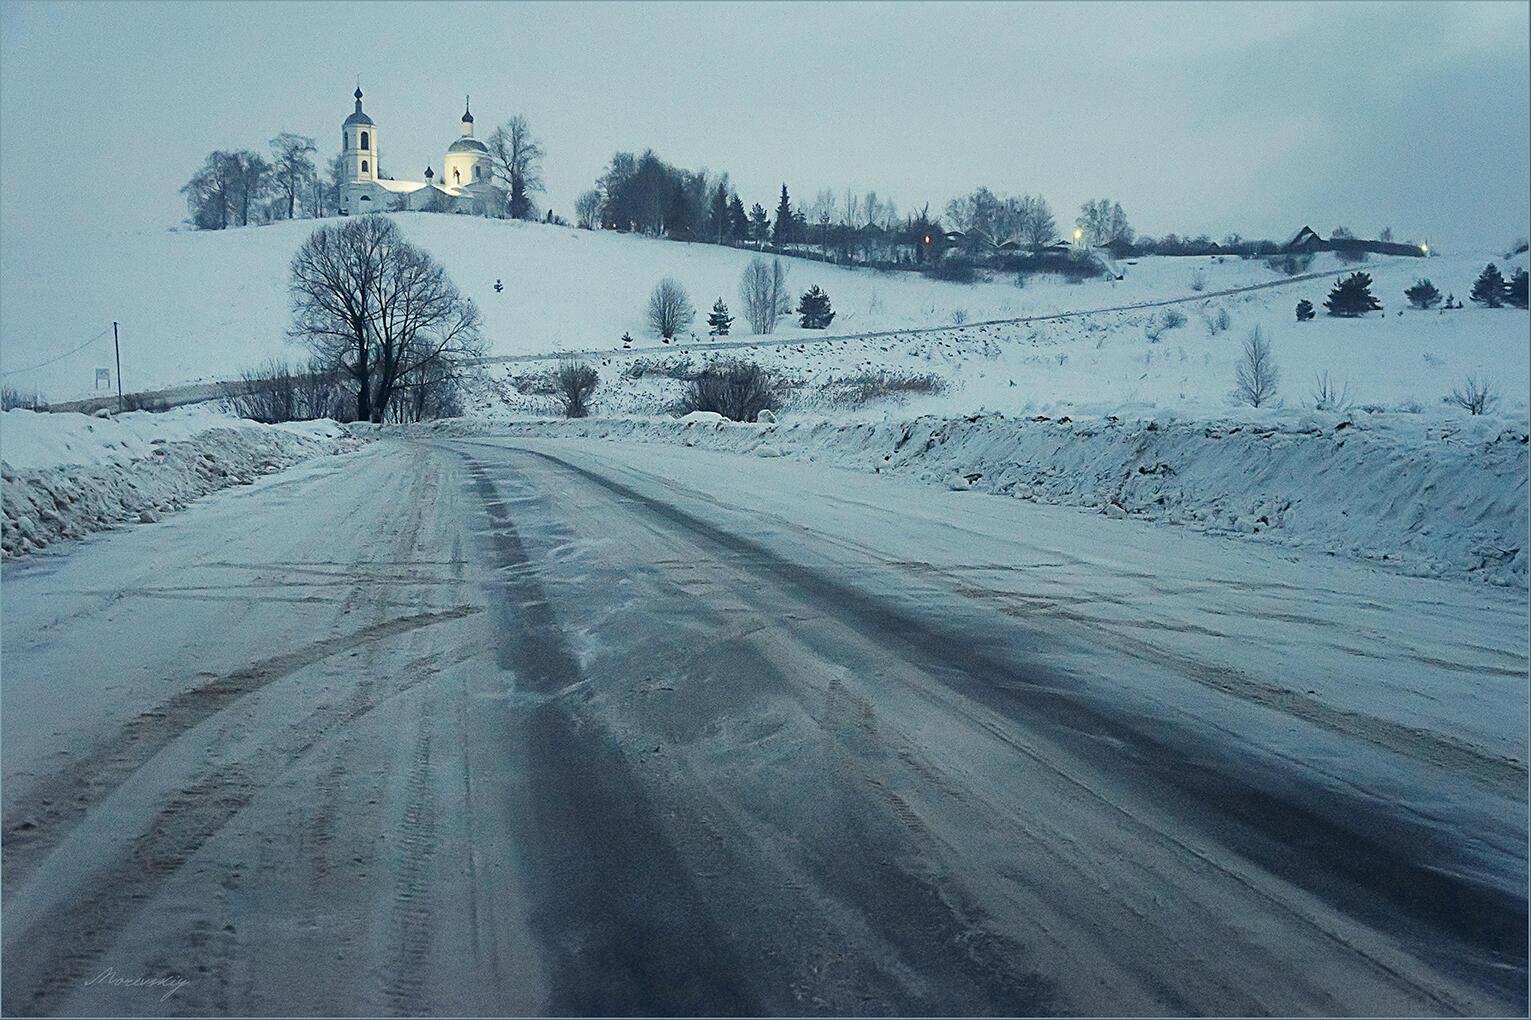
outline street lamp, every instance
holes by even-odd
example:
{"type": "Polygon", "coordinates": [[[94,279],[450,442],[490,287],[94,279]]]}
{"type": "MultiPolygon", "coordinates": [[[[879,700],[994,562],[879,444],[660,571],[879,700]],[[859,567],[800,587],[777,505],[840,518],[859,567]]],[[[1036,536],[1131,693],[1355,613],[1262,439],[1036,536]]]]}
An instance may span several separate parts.
{"type": "Polygon", "coordinates": [[[1082,229],[1076,228],[1074,232],[1074,240],[1076,245],[1080,244],[1082,240],[1082,229]]]}
{"type": "Polygon", "coordinates": [[[1428,256],[1430,251],[1428,243],[1421,243],[1421,251],[1423,255],[1428,256]]]}

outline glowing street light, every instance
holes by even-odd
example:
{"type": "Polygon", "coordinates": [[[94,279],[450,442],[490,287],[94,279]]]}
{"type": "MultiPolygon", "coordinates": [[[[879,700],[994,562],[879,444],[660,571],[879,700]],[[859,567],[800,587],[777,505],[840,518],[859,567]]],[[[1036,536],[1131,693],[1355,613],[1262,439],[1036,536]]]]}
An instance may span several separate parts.
{"type": "Polygon", "coordinates": [[[1074,239],[1076,244],[1080,243],[1082,239],[1082,229],[1076,228],[1074,232],[1074,239]]]}
{"type": "Polygon", "coordinates": [[[1428,243],[1422,243],[1420,247],[1423,255],[1428,256],[1430,251],[1428,243]]]}

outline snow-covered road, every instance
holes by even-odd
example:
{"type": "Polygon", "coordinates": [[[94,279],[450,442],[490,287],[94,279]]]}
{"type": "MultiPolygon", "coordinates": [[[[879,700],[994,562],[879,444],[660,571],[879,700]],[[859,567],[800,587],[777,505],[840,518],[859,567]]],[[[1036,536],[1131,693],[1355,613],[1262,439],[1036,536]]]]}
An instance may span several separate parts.
{"type": "Polygon", "coordinates": [[[1526,592],[1406,577],[1324,557],[784,460],[597,440],[441,438],[382,441],[211,496],[175,517],[2,568],[5,1013],[903,1013],[1524,1014],[1527,1005],[1526,592]]]}

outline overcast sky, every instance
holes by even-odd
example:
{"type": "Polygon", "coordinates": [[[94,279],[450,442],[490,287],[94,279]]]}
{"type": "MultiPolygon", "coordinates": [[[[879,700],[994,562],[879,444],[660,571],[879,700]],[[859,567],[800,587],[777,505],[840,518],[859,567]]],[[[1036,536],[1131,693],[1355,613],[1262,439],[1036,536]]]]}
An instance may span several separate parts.
{"type": "Polygon", "coordinates": [[[323,157],[335,152],[359,74],[388,174],[417,179],[456,136],[464,94],[471,92],[480,135],[512,113],[524,113],[547,147],[545,203],[572,219],[573,202],[615,151],[652,148],[676,165],[729,172],[746,203],[770,205],[782,182],[804,199],[823,187],[875,189],[905,210],[928,201],[933,209],[980,183],[1000,193],[1041,192],[1065,226],[1088,196],[1118,198],[1139,231],[1281,236],[1308,222],[1323,233],[1343,223],[1365,237],[1390,224],[1401,238],[1494,249],[1527,232],[1531,144],[1527,4],[1272,5],[646,4],[6,4],[0,19],[0,231],[15,240],[62,220],[113,228],[175,225],[186,213],[177,190],[212,148],[261,148],[282,129],[315,136],[323,157]]]}

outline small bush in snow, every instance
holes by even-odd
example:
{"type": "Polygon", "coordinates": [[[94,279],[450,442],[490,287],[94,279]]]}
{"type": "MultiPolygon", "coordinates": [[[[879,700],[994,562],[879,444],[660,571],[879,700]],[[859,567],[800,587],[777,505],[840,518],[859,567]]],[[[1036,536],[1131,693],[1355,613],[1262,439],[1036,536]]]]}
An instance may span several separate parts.
{"type": "Polygon", "coordinates": [[[1296,304],[1296,319],[1300,322],[1309,321],[1315,318],[1316,313],[1310,300],[1303,299],[1296,304]]]}
{"type": "Polygon", "coordinates": [[[10,386],[0,387],[0,410],[22,409],[35,410],[47,410],[48,404],[45,398],[35,389],[28,393],[10,386]]]}
{"type": "Polygon", "coordinates": [[[1314,257],[1311,252],[1300,254],[1289,254],[1282,256],[1277,256],[1267,259],[1268,267],[1289,276],[1295,276],[1308,271],[1311,267],[1314,257]]]}
{"type": "Polygon", "coordinates": [[[1279,372],[1275,362],[1271,343],[1260,327],[1256,326],[1245,340],[1241,359],[1236,367],[1235,380],[1235,396],[1241,402],[1257,408],[1271,401],[1275,394],[1279,381],[1279,372]]]}
{"type": "Polygon", "coordinates": [[[959,308],[953,310],[951,314],[952,321],[955,325],[960,326],[964,325],[968,319],[968,314],[967,309],[959,308]]]}
{"type": "Polygon", "coordinates": [[[308,420],[331,417],[344,420],[351,395],[343,383],[340,371],[316,356],[306,367],[293,367],[285,359],[274,358],[255,369],[244,372],[238,380],[220,384],[224,404],[230,412],[240,417],[268,424],[308,420]]]}
{"type": "Polygon", "coordinates": [[[1405,296],[1412,306],[1418,309],[1428,309],[1440,303],[1442,299],[1440,292],[1427,277],[1416,280],[1415,284],[1404,291],[1405,296]]]}
{"type": "Polygon", "coordinates": [[[734,320],[722,298],[718,297],[708,317],[709,335],[714,336],[727,336],[734,320]]]}
{"type": "Polygon", "coordinates": [[[1473,416],[1481,415],[1492,409],[1498,402],[1498,397],[1490,381],[1471,374],[1460,387],[1456,388],[1444,399],[1446,403],[1458,406],[1468,411],[1473,416]]]}
{"type": "Polygon", "coordinates": [[[688,380],[697,372],[689,355],[679,357],[641,358],[633,359],[621,373],[624,378],[638,380],[648,376],[659,376],[679,380],[688,380]]]}
{"type": "Polygon", "coordinates": [[[1502,275],[1496,265],[1489,263],[1476,280],[1470,292],[1470,299],[1489,308],[1499,308],[1503,306],[1507,288],[1502,275]]]}
{"type": "Polygon", "coordinates": [[[754,422],[760,410],[775,410],[780,404],[781,379],[758,364],[734,360],[726,360],[713,363],[695,374],[690,380],[678,406],[681,414],[697,411],[715,412],[735,421],[754,422]]]}
{"type": "Polygon", "coordinates": [[[566,359],[562,360],[552,375],[564,416],[568,418],[582,418],[589,416],[591,396],[600,382],[597,370],[589,363],[575,359],[566,359]]]}
{"type": "Polygon", "coordinates": [[[1324,303],[1329,315],[1336,317],[1360,317],[1373,310],[1381,310],[1382,306],[1370,290],[1372,281],[1369,274],[1362,272],[1354,272],[1348,276],[1338,280],[1324,303]]]}
{"type": "Polygon", "coordinates": [[[1326,411],[1342,411],[1348,409],[1350,402],[1347,382],[1337,387],[1331,380],[1330,373],[1326,370],[1315,376],[1315,382],[1312,398],[1315,409],[1326,411]]]}
{"type": "Polygon", "coordinates": [[[1526,269],[1522,268],[1515,271],[1506,289],[1506,300],[1508,304],[1520,309],[1526,309],[1528,305],[1528,274],[1526,269]]]}
{"type": "Polygon", "coordinates": [[[829,296],[815,283],[802,295],[797,310],[802,328],[825,330],[836,315],[831,308],[829,296]]]}
{"type": "Polygon", "coordinates": [[[1205,290],[1207,283],[1207,278],[1204,270],[1198,269],[1192,273],[1189,283],[1191,291],[1199,293],[1205,290]]]}
{"type": "Polygon", "coordinates": [[[671,339],[679,332],[689,327],[694,320],[695,311],[683,286],[671,277],[660,280],[651,293],[647,311],[649,324],[655,333],[667,341],[671,339]]]}
{"type": "Polygon", "coordinates": [[[1209,336],[1214,336],[1229,329],[1231,325],[1231,318],[1226,308],[1219,307],[1215,312],[1208,310],[1203,311],[1202,318],[1209,336]]]}
{"type": "Polygon", "coordinates": [[[940,375],[893,372],[870,372],[831,380],[823,384],[821,391],[828,402],[834,405],[856,407],[882,399],[898,399],[913,395],[930,395],[944,393],[947,383],[940,375]]]}

